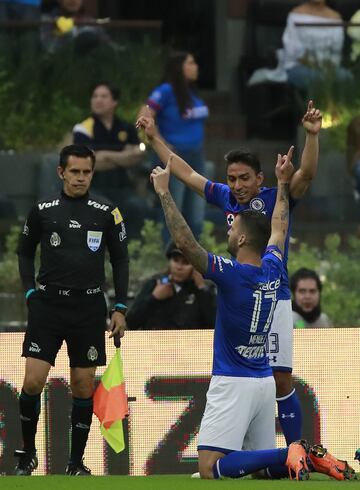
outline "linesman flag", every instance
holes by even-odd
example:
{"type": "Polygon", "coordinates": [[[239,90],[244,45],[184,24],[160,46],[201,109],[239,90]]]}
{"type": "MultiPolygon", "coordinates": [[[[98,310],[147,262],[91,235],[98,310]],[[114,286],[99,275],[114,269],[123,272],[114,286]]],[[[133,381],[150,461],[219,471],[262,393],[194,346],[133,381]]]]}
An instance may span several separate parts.
{"type": "Polygon", "coordinates": [[[105,371],[97,388],[94,394],[94,407],[93,411],[100,421],[100,429],[103,436],[108,443],[117,454],[125,448],[122,420],[129,414],[128,407],[127,396],[125,390],[125,383],[123,373],[123,366],[120,351],[120,337],[115,335],[114,342],[116,348],[116,352],[109,365],[105,371]]]}

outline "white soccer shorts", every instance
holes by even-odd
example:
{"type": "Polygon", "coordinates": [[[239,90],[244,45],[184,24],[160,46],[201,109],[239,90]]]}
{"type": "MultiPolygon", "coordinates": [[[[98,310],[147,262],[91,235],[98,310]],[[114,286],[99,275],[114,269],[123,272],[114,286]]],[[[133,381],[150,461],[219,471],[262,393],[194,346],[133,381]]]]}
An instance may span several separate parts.
{"type": "Polygon", "coordinates": [[[267,354],[269,358],[269,364],[274,370],[291,372],[293,363],[293,322],[291,300],[279,300],[275,309],[270,331],[268,338],[267,350],[267,354]]]}
{"type": "Polygon", "coordinates": [[[198,448],[214,450],[254,450],[275,448],[275,383],[272,376],[263,378],[213,376],[207,393],[207,401],[198,436],[198,448]]]}

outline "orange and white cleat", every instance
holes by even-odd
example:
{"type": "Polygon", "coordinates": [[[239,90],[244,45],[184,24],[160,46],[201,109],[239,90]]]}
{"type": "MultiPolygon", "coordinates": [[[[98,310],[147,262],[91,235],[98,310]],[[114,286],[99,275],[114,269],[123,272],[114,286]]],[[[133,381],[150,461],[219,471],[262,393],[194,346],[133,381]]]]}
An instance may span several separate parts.
{"type": "Polygon", "coordinates": [[[354,469],[350,467],[346,461],[340,460],[331,455],[321,444],[310,447],[309,456],[308,454],[309,462],[309,466],[311,471],[313,471],[329,475],[329,476],[338,480],[352,480],[356,479],[356,475],[354,469]]]}
{"type": "Polygon", "coordinates": [[[295,478],[297,480],[309,480],[309,469],[307,463],[307,455],[309,448],[309,446],[305,440],[299,440],[291,443],[288,449],[288,454],[287,459],[285,464],[288,468],[289,472],[289,477],[291,480],[295,478]]]}

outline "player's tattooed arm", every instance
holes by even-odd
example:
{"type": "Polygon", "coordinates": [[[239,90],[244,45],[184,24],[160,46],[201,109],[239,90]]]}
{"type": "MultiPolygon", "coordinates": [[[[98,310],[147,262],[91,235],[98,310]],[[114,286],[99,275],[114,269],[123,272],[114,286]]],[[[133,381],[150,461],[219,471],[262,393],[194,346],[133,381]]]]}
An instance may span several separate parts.
{"type": "Polygon", "coordinates": [[[289,183],[278,183],[278,197],[272,218],[272,235],[270,240],[270,244],[275,245],[283,252],[288,228],[289,218],[289,183]]]}
{"type": "Polygon", "coordinates": [[[204,273],[207,271],[208,257],[207,252],[199,245],[181,213],[178,209],[169,191],[169,182],[171,166],[173,155],[169,155],[165,169],[158,166],[154,168],[151,174],[150,179],[153,183],[155,191],[159,196],[163,209],[167,225],[172,238],[187,259],[199,272],[204,273]]]}
{"type": "Polygon", "coordinates": [[[294,170],[291,162],[291,158],[293,150],[292,146],[287,155],[282,156],[278,155],[277,165],[275,170],[278,181],[277,197],[275,207],[272,215],[271,228],[271,236],[268,245],[275,245],[283,252],[285,247],[285,243],[288,230],[289,220],[289,202],[290,186],[289,184],[294,170]]]}
{"type": "Polygon", "coordinates": [[[160,199],[169,231],[174,241],[186,258],[199,272],[204,273],[207,271],[208,263],[208,254],[200,245],[196,240],[191,230],[176,205],[169,191],[159,194],[160,199]]]}

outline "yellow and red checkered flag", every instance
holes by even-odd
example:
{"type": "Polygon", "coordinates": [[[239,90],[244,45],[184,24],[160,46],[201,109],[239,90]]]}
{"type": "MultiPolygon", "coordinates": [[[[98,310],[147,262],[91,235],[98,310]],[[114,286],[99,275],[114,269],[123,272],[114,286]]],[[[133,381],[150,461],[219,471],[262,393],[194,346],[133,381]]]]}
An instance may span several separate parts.
{"type": "Polygon", "coordinates": [[[125,390],[125,383],[123,373],[123,367],[120,352],[120,337],[115,335],[114,342],[116,348],[116,352],[109,365],[105,371],[97,388],[94,394],[94,407],[93,411],[100,421],[100,428],[102,435],[115,452],[120,453],[125,447],[122,420],[129,414],[128,407],[127,396],[125,390]]]}

